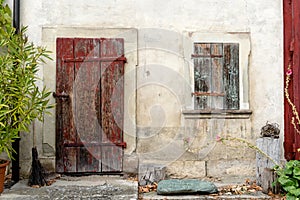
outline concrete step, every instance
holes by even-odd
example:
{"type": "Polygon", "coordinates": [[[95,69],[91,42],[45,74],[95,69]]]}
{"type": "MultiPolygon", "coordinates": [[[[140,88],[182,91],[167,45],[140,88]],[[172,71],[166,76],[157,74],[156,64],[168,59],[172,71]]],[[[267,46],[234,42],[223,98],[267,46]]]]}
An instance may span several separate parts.
{"type": "Polygon", "coordinates": [[[190,195],[177,195],[175,196],[157,195],[156,192],[151,192],[149,193],[145,193],[141,195],[140,195],[139,199],[142,200],[202,200],[206,199],[223,200],[228,200],[232,199],[241,200],[270,200],[273,198],[260,192],[257,192],[259,193],[248,195],[250,194],[236,195],[190,195]]]}

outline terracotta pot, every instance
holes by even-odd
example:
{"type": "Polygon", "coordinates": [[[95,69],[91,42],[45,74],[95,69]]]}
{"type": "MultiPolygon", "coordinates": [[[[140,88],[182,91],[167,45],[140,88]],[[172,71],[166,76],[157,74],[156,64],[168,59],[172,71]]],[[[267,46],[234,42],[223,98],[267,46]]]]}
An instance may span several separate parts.
{"type": "Polygon", "coordinates": [[[2,193],[4,189],[4,185],[5,177],[6,169],[10,162],[7,160],[0,160],[0,162],[3,164],[0,164],[0,193],[2,193]],[[1,162],[4,161],[4,163],[1,162]]]}

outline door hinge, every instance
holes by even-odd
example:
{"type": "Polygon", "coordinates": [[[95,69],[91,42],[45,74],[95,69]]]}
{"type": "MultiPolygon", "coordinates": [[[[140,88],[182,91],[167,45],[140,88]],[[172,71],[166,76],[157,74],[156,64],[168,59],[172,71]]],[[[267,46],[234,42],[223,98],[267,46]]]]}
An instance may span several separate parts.
{"type": "Polygon", "coordinates": [[[60,93],[53,92],[53,97],[56,98],[69,98],[69,94],[68,94],[63,91],[64,92],[60,93]]]}
{"type": "Polygon", "coordinates": [[[127,146],[127,143],[125,142],[120,142],[122,143],[118,143],[115,145],[123,147],[124,148],[128,147],[127,146]]]}

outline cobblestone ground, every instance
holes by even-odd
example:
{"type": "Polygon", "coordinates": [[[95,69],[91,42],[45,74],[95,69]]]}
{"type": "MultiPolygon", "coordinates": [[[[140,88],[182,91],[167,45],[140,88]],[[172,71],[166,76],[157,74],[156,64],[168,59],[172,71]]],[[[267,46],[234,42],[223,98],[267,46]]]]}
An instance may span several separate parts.
{"type": "Polygon", "coordinates": [[[77,178],[71,177],[67,179],[61,179],[56,182],[50,186],[43,187],[39,188],[32,188],[26,185],[27,181],[23,180],[18,183],[10,189],[7,189],[1,194],[0,199],[7,199],[38,200],[45,200],[52,199],[50,200],[61,199],[96,199],[103,200],[133,200],[138,199],[138,186],[137,182],[122,179],[122,178],[93,176],[94,177],[85,177],[77,178]]]}

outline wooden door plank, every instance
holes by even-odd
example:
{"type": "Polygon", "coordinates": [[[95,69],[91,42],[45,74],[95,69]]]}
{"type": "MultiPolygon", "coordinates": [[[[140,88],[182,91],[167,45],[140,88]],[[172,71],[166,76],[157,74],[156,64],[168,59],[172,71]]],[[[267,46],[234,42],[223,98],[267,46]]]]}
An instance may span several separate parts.
{"type": "Polygon", "coordinates": [[[100,147],[96,146],[98,147],[82,147],[78,149],[79,153],[78,151],[77,160],[78,160],[77,167],[77,172],[101,172],[101,151],[100,147]]]}
{"type": "Polygon", "coordinates": [[[121,172],[122,170],[122,161],[123,151],[122,147],[114,146],[103,146],[102,149],[102,172],[121,172]]]}
{"type": "Polygon", "coordinates": [[[109,38],[111,39],[105,38],[101,38],[101,44],[100,49],[101,57],[109,57],[107,58],[114,57],[116,58],[124,56],[124,39],[120,38],[109,38]]]}
{"type": "MultiPolygon", "coordinates": [[[[115,144],[123,142],[123,115],[124,93],[123,95],[124,87],[123,79],[124,69],[124,62],[118,60],[111,62],[101,62],[101,124],[103,132],[102,135],[102,142],[107,143],[111,143],[113,146],[102,146],[102,172],[111,172],[122,171],[122,161],[123,151],[122,147],[117,146],[113,144],[115,144]]],[[[124,44],[122,39],[101,39],[101,57],[120,57],[124,55],[124,44]]]]}
{"type": "MultiPolygon", "coordinates": [[[[100,127],[98,123],[96,107],[96,101],[95,99],[100,77],[100,67],[98,62],[85,62],[83,59],[83,62],[76,62],[75,67],[76,71],[75,73],[76,85],[75,104],[76,128],[78,137],[77,141],[83,144],[88,143],[99,143],[101,138],[100,127]]],[[[79,153],[77,157],[78,161],[77,172],[100,172],[101,170],[99,167],[99,161],[93,156],[99,157],[99,155],[94,155],[89,152],[100,153],[100,150],[95,151],[93,147],[80,148],[80,146],[78,150],[79,153]]],[[[79,57],[90,58],[99,57],[100,40],[96,39],[76,38],[74,40],[74,50],[75,58],[81,58],[79,57]]]]}
{"type": "Polygon", "coordinates": [[[108,84],[110,78],[109,67],[111,63],[107,62],[109,63],[102,62],[101,65],[101,90],[100,88],[101,94],[101,117],[102,137],[102,142],[110,142],[110,137],[112,129],[110,128],[112,123],[113,123],[113,118],[111,110],[111,103],[110,99],[111,95],[111,86],[112,85],[108,84]]]}
{"type": "Polygon", "coordinates": [[[64,148],[64,153],[65,151],[64,158],[64,172],[76,172],[77,170],[77,155],[78,149],[73,147],[66,147],[68,148],[64,148]]]}
{"type": "Polygon", "coordinates": [[[102,110],[101,108],[102,114],[102,121],[103,137],[102,142],[107,142],[118,143],[122,142],[123,113],[123,83],[117,82],[122,80],[123,68],[123,62],[118,61],[111,63],[101,63],[101,70],[104,70],[104,73],[102,73],[101,84],[101,94],[102,102],[101,100],[102,110]]]}
{"type": "MultiPolygon", "coordinates": [[[[57,78],[58,80],[57,91],[55,91],[59,94],[65,94],[69,95],[71,94],[73,89],[74,75],[74,63],[65,63],[63,60],[66,58],[72,58],[74,57],[73,50],[73,40],[68,38],[63,38],[65,39],[58,39],[59,44],[58,47],[59,64],[58,69],[58,74],[57,78]]],[[[63,115],[61,116],[63,123],[63,132],[64,144],[68,143],[72,143],[76,141],[76,134],[74,130],[73,116],[72,107],[70,99],[58,98],[56,99],[59,100],[59,103],[62,103],[63,115]]]]}
{"type": "MultiPolygon", "coordinates": [[[[89,143],[93,142],[97,143],[100,142],[100,138],[99,127],[97,118],[96,103],[95,99],[98,85],[100,77],[100,67],[98,62],[86,62],[76,62],[76,82],[75,109],[76,123],[78,135],[79,138],[82,143],[88,142],[89,143]]],[[[84,58],[93,57],[99,57],[99,50],[100,40],[94,39],[90,39],[76,38],[74,42],[75,52],[75,57],[86,57],[84,58]]]]}
{"type": "Polygon", "coordinates": [[[112,69],[112,84],[114,85],[113,92],[111,97],[112,115],[114,119],[114,122],[112,126],[113,132],[113,138],[110,138],[111,141],[116,144],[117,143],[122,143],[123,141],[123,134],[124,104],[124,80],[123,76],[124,72],[124,62],[120,61],[116,61],[111,65],[112,69]]]}
{"type": "MultiPolygon", "coordinates": [[[[122,132],[123,124],[123,90],[124,90],[122,81],[124,72],[124,63],[121,61],[116,61],[112,62],[102,62],[101,65],[101,104],[102,118],[101,122],[103,134],[102,142],[107,142],[118,143],[122,142],[123,138],[122,132]]],[[[122,39],[101,39],[101,57],[116,57],[123,56],[124,52],[123,41],[122,39]]]]}
{"type": "MultiPolygon", "coordinates": [[[[59,95],[56,99],[56,136],[57,140],[56,147],[56,168],[57,172],[63,172],[65,167],[64,166],[64,158],[66,153],[63,148],[64,144],[73,143],[76,141],[76,134],[74,130],[73,116],[72,111],[71,102],[69,98],[60,98],[59,95]]],[[[57,53],[56,90],[56,94],[71,94],[72,89],[73,85],[74,67],[74,63],[65,63],[64,58],[74,58],[73,51],[73,40],[69,38],[57,38],[57,53]]]]}

